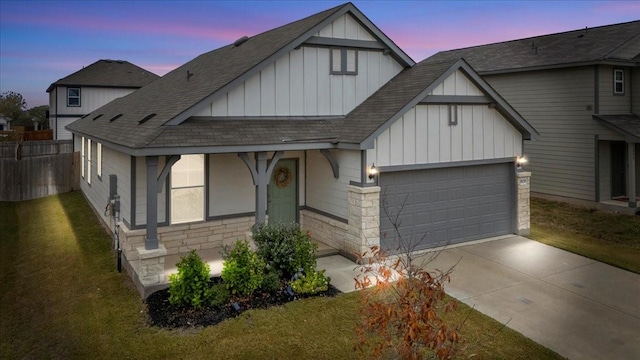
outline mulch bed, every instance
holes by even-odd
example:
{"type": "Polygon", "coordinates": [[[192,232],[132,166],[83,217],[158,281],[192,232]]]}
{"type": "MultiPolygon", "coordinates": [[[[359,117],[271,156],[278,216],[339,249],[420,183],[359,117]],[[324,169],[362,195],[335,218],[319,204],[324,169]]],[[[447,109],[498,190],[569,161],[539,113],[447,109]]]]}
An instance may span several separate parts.
{"type": "MultiPolygon", "coordinates": [[[[250,296],[245,298],[233,297],[230,303],[220,308],[207,307],[197,308],[172,306],[169,302],[169,289],[156,291],[145,300],[147,306],[150,325],[159,327],[175,329],[202,326],[212,326],[230,318],[234,318],[243,312],[250,309],[264,309],[274,306],[282,305],[298,299],[312,297],[333,297],[341,292],[330,284],[327,291],[307,295],[303,294],[291,296],[286,293],[286,285],[283,284],[280,290],[272,294],[257,290],[250,296]],[[232,305],[234,301],[241,307],[237,312],[232,305]]],[[[212,279],[212,283],[217,283],[222,280],[218,277],[212,279]]]]}

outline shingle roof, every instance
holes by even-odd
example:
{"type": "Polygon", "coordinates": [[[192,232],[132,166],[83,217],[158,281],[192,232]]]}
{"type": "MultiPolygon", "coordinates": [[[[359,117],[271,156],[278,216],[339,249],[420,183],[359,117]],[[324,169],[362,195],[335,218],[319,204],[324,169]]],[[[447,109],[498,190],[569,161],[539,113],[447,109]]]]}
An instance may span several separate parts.
{"type": "Polygon", "coordinates": [[[229,45],[201,55],[167,74],[158,80],[126,96],[113,101],[93,112],[90,116],[78,120],[67,126],[70,131],[93,135],[114,144],[132,148],[141,148],[152,142],[154,138],[163,132],[163,125],[193,107],[248,71],[275,54],[280,50],[311,30],[320,23],[344,7],[354,5],[347,3],[252,37],[239,46],[229,45]],[[138,121],[153,113],[158,115],[142,124],[138,121]],[[122,114],[116,121],[108,121],[118,114],[122,114]],[[104,114],[99,119],[93,120],[97,114],[104,114]]]}
{"type": "Polygon", "coordinates": [[[463,58],[480,74],[505,72],[540,68],[573,66],[573,65],[605,62],[626,62],[637,63],[640,52],[640,20],[630,22],[553,34],[460,49],[441,52],[433,56],[434,60],[442,60],[463,58]]]}
{"type": "Polygon", "coordinates": [[[80,86],[103,87],[136,88],[140,88],[159,78],[159,76],[135,65],[127,61],[119,60],[99,60],[84,68],[53,83],[48,87],[47,92],[51,92],[55,86],[80,86]]]}
{"type": "Polygon", "coordinates": [[[620,114],[618,115],[593,115],[593,118],[602,122],[606,126],[623,135],[632,138],[635,142],[640,141],[640,116],[633,114],[620,114]]]}

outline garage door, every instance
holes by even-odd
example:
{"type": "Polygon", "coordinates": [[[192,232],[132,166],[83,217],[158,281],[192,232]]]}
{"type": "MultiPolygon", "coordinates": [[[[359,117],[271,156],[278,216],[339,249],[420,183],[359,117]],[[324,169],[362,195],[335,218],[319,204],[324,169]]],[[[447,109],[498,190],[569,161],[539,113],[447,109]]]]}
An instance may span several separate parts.
{"type": "Polygon", "coordinates": [[[380,222],[381,226],[380,233],[381,246],[388,250],[397,250],[400,244],[392,223],[396,223],[405,245],[409,240],[413,250],[417,250],[457,243],[511,233],[514,202],[512,174],[514,166],[510,163],[493,164],[448,168],[381,173],[379,179],[381,190],[380,222]]]}

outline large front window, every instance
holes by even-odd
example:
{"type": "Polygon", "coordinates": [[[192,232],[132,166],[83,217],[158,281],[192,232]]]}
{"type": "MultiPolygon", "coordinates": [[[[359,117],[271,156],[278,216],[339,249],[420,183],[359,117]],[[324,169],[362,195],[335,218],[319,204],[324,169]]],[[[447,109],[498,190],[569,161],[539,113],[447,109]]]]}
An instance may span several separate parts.
{"type": "Polygon", "coordinates": [[[199,221],[204,220],[204,183],[205,179],[204,172],[204,164],[205,156],[201,154],[197,155],[183,155],[180,160],[173,165],[171,171],[171,224],[199,221]]]}

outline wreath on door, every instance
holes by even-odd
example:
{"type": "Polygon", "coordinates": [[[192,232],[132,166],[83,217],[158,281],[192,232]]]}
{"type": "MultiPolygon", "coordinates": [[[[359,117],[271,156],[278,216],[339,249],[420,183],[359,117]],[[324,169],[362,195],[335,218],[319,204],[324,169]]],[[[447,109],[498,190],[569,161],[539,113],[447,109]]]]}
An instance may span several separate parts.
{"type": "Polygon", "coordinates": [[[284,167],[281,167],[276,170],[275,175],[275,183],[278,188],[284,188],[288,186],[291,182],[293,177],[291,172],[288,168],[284,167]]]}

